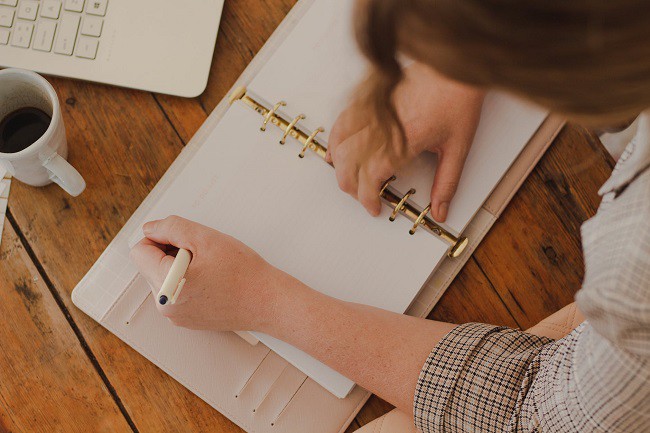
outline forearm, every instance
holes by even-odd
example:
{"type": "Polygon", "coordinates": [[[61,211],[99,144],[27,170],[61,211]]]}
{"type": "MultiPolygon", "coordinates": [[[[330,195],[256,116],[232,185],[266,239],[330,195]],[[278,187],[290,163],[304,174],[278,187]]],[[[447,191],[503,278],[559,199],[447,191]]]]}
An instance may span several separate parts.
{"type": "Polygon", "coordinates": [[[425,320],[402,315],[371,307],[345,302],[326,296],[311,289],[287,275],[278,298],[274,303],[273,320],[269,322],[267,332],[299,348],[333,368],[352,380],[408,413],[412,412],[414,391],[421,369],[431,350],[455,325],[425,320]]]}

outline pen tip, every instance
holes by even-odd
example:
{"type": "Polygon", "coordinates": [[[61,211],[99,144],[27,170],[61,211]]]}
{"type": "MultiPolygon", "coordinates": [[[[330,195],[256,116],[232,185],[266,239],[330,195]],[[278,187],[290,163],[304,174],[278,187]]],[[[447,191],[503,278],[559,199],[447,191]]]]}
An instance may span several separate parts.
{"type": "Polygon", "coordinates": [[[168,297],[164,295],[163,295],[159,297],[159,302],[161,305],[165,305],[168,301],[168,297]]]}

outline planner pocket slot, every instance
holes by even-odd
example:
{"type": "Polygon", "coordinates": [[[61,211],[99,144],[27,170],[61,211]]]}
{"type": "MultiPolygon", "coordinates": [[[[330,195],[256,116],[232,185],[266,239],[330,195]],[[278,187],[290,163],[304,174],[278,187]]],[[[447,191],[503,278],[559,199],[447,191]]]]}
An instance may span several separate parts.
{"type": "Polygon", "coordinates": [[[291,403],[299,392],[308,379],[307,375],[305,377],[300,385],[296,390],[289,400],[287,402],[282,409],[276,416],[271,423],[271,426],[275,426],[282,416],[287,410],[291,403]]]}
{"type": "Polygon", "coordinates": [[[266,359],[272,352],[270,349],[264,357],[254,370],[246,380],[244,384],[235,395],[235,398],[239,398],[240,395],[244,392],[251,381],[256,375],[256,374],[260,369],[266,359]]]}
{"type": "Polygon", "coordinates": [[[292,365],[287,365],[260,402],[255,409],[256,415],[263,419],[268,420],[268,423],[272,425],[288,405],[302,385],[305,383],[307,376],[292,365]]]}
{"type": "Polygon", "coordinates": [[[240,386],[236,395],[238,403],[252,412],[256,412],[256,410],[264,400],[289,364],[284,359],[280,357],[273,351],[267,349],[268,353],[256,368],[240,386]]]}
{"type": "Polygon", "coordinates": [[[123,323],[128,326],[137,321],[142,310],[147,301],[151,301],[152,293],[149,284],[140,274],[136,274],[122,294],[109,311],[106,316],[112,315],[113,310],[120,304],[119,310],[128,312],[122,318],[123,323]]]}

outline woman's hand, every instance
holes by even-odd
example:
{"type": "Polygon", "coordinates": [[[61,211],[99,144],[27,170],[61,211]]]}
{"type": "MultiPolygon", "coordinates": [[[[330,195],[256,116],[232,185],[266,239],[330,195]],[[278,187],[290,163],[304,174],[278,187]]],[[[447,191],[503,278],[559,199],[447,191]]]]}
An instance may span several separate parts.
{"type": "Polygon", "coordinates": [[[244,244],[222,233],[179,217],[170,217],[163,220],[147,223],[143,228],[146,237],[131,250],[131,257],[142,274],[149,282],[155,297],[174,259],[173,252],[179,248],[185,248],[193,254],[183,290],[175,304],[162,306],[156,302],[158,309],[175,324],[187,328],[225,331],[240,330],[255,330],[274,336],[304,351],[406,411],[412,409],[413,395],[420,371],[432,347],[452,329],[453,325],[415,318],[362,305],[341,301],[317,292],[270,265],[244,244]],[[368,359],[382,360],[368,369],[368,359]]]}
{"type": "Polygon", "coordinates": [[[328,160],[334,164],[340,188],[359,200],[369,213],[376,216],[380,213],[381,206],[379,194],[382,184],[409,160],[426,151],[438,154],[439,163],[431,191],[432,217],[441,222],[446,220],[450,203],[456,191],[465,161],[478,125],[484,95],[483,91],[449,80],[424,65],[416,63],[405,69],[405,79],[397,88],[394,97],[397,113],[404,127],[406,137],[407,153],[405,160],[391,160],[386,148],[393,143],[378,143],[366,120],[351,108],[343,112],[336,121],[329,139],[328,160]]]}
{"type": "Polygon", "coordinates": [[[177,325],[193,329],[228,330],[253,330],[267,332],[274,323],[273,312],[280,292],[290,277],[270,265],[252,250],[236,239],[204,226],[173,215],[163,220],[149,222],[142,227],[146,237],[131,250],[131,257],[141,273],[150,283],[155,298],[174,260],[173,252],[180,248],[186,249],[192,253],[192,261],[185,276],[186,283],[175,305],[157,306],[161,313],[177,325]]]}

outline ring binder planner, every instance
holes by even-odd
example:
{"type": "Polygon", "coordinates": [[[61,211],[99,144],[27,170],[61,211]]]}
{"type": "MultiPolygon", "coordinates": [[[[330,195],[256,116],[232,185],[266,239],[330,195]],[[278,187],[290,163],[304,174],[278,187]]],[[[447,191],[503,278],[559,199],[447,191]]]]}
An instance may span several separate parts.
{"type": "Polygon", "coordinates": [[[264,119],[263,125],[260,129],[262,132],[266,131],[266,128],[268,123],[273,117],[275,112],[282,106],[286,106],[286,102],[282,101],[279,101],[271,110],[269,110],[264,119]]]}
{"type": "Polygon", "coordinates": [[[393,211],[390,217],[389,216],[389,221],[393,222],[396,218],[399,213],[404,210],[404,205],[412,195],[416,193],[416,189],[410,189],[401,199],[397,205],[395,206],[393,211]]]}
{"type": "MultiPolygon", "coordinates": [[[[434,220],[427,216],[430,206],[423,210],[419,208],[408,199],[416,191],[411,189],[408,193],[402,196],[390,188],[390,183],[395,180],[394,176],[385,182],[380,192],[380,196],[388,205],[394,209],[390,218],[392,222],[400,213],[414,222],[414,226],[409,232],[412,236],[420,226],[424,227],[427,231],[446,242],[450,247],[447,253],[449,257],[455,258],[460,256],[466,248],[469,242],[466,237],[456,236],[438,224],[434,220]]],[[[315,138],[318,133],[324,132],[324,128],[319,128],[310,135],[297,127],[298,122],[304,119],[305,115],[299,115],[290,122],[278,114],[279,107],[287,106],[285,101],[277,102],[270,110],[255,100],[247,91],[245,87],[239,87],[233,91],[229,99],[230,104],[240,100],[265,118],[260,131],[266,131],[266,127],[269,122],[277,126],[285,133],[280,143],[284,144],[285,139],[290,135],[303,145],[303,149],[298,157],[304,158],[307,149],[311,150],[324,160],[328,148],[315,138]]]]}
{"type": "Polygon", "coordinates": [[[396,176],[391,176],[390,178],[385,181],[379,193],[380,197],[383,196],[384,193],[390,184],[397,179],[396,176]]]}
{"type": "Polygon", "coordinates": [[[320,127],[319,127],[308,137],[299,156],[300,158],[304,158],[306,151],[312,144],[318,134],[324,132],[324,128],[320,127]]]}
{"type": "Polygon", "coordinates": [[[297,132],[294,130],[298,122],[306,118],[303,114],[300,114],[288,125],[281,140],[280,139],[280,144],[284,145],[286,143],[286,139],[289,135],[290,133],[295,139],[297,136],[297,132]]]}
{"type": "Polygon", "coordinates": [[[410,235],[414,235],[416,231],[422,223],[423,219],[424,219],[431,209],[431,204],[429,204],[420,214],[416,220],[414,224],[412,229],[409,232],[410,235]]]}

